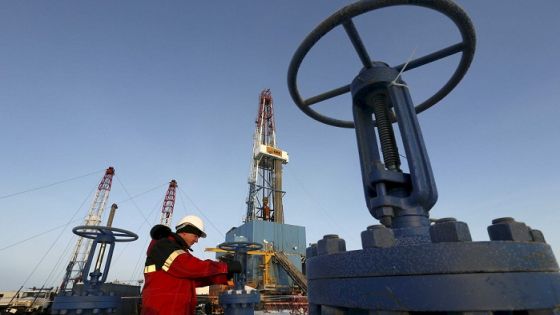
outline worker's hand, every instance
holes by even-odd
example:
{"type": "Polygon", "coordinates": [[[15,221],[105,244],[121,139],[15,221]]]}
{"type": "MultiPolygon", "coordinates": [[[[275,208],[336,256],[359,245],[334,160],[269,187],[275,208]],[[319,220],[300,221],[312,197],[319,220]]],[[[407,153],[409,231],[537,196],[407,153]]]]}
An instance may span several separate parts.
{"type": "Polygon", "coordinates": [[[242,267],[240,262],[235,260],[225,262],[227,263],[228,270],[228,274],[241,273],[242,271],[242,267]]]}

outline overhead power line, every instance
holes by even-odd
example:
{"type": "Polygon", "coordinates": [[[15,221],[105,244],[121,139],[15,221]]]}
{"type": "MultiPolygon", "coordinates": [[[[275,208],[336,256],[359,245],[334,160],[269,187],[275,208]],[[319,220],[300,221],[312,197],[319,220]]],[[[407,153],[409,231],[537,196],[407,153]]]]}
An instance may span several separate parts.
{"type": "MultiPolygon", "coordinates": [[[[33,239],[39,237],[43,235],[51,232],[58,229],[67,227],[68,225],[68,223],[64,223],[64,224],[57,226],[48,230],[34,235],[22,240],[16,242],[1,248],[0,247],[0,251],[2,251],[33,239]]],[[[72,222],[75,222],[80,220],[82,219],[77,219],[72,222]]]]}
{"type": "Polygon", "coordinates": [[[22,194],[39,190],[47,188],[64,183],[75,180],[96,174],[104,170],[98,170],[93,172],[92,172],[82,175],[66,179],[49,184],[32,188],[17,192],[1,196],[0,195],[0,200],[16,196],[22,194]]]}

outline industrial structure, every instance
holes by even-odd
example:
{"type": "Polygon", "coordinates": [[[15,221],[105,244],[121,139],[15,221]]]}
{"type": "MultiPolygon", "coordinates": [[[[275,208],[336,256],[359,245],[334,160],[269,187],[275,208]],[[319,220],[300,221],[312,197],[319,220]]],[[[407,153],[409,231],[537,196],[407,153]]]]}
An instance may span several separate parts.
{"type": "Polygon", "coordinates": [[[287,164],[289,160],[288,153],[282,150],[277,147],[272,94],[269,89],[265,89],[260,93],[258,111],[255,123],[256,123],[253,139],[253,150],[249,180],[249,192],[247,200],[247,211],[245,222],[250,222],[255,220],[259,220],[280,223],[284,222],[282,198],[284,193],[282,190],[282,165],[287,164]]]}
{"type": "Polygon", "coordinates": [[[370,225],[361,232],[362,250],[346,251],[345,241],[334,234],[327,235],[307,249],[307,269],[309,315],[346,314],[557,314],[560,303],[560,276],[558,264],[541,231],[508,217],[494,219],[488,227],[489,241],[473,242],[468,225],[451,217],[430,221],[429,212],[437,200],[437,189],[418,120],[417,114],[437,103],[454,89],[466,73],[474,56],[476,37],[472,22],[463,9],[450,0],[413,1],[393,0],[355,2],[339,10],[317,26],[303,41],[294,54],[288,70],[288,86],[293,100],[300,109],[314,119],[329,125],[355,129],[366,205],[370,213],[380,224],[370,225]],[[449,18],[458,29],[461,39],[458,43],[395,66],[371,59],[353,20],[361,14],[386,7],[403,5],[417,6],[438,12],[449,18]],[[297,74],[305,56],[321,38],[337,26],[344,29],[363,67],[354,78],[348,78],[348,84],[315,96],[303,99],[297,87],[297,74]],[[403,77],[405,72],[461,52],[458,66],[444,86],[425,101],[415,106],[403,77]],[[347,104],[352,109],[353,121],[346,121],[326,116],[314,111],[312,105],[349,92],[353,99],[347,104]],[[404,150],[408,167],[402,169],[398,147],[404,150]],[[396,127],[400,132],[401,146],[397,146],[396,127]]]}
{"type": "Polygon", "coordinates": [[[171,180],[163,202],[160,224],[167,226],[170,226],[172,219],[175,204],[177,183],[175,180],[171,180]]]}
{"type": "Polygon", "coordinates": [[[94,225],[84,225],[73,228],[73,232],[77,235],[92,241],[88,256],[83,268],[80,282],[67,292],[61,292],[53,299],[51,314],[85,315],[105,313],[134,315],[138,313],[137,298],[140,293],[139,287],[126,285],[122,286],[106,283],[116,242],[129,242],[138,239],[137,235],[130,231],[112,227],[117,205],[113,203],[106,226],[94,225]]]}
{"type": "Polygon", "coordinates": [[[260,301],[260,294],[255,290],[246,287],[246,274],[249,251],[261,250],[262,245],[257,243],[243,242],[228,242],[218,245],[219,248],[234,255],[233,259],[240,262],[242,270],[241,272],[233,275],[234,288],[221,293],[219,297],[219,302],[224,311],[224,315],[253,315],[256,306],[260,301]]]}
{"type": "MultiPolygon", "coordinates": [[[[60,287],[59,292],[71,291],[75,284],[83,281],[82,276],[82,272],[88,258],[92,242],[92,238],[85,238],[78,236],[77,240],[60,287]]],[[[112,180],[116,170],[112,167],[107,168],[103,177],[96,191],[95,197],[92,203],[84,222],[84,226],[97,226],[100,224],[103,212],[105,208],[111,188],[112,180]]]]}
{"type": "Polygon", "coordinates": [[[128,242],[136,240],[138,237],[134,232],[112,227],[114,218],[117,208],[117,204],[112,204],[110,213],[105,226],[100,225],[102,217],[109,195],[113,178],[115,171],[113,167],[108,167],[97,189],[94,200],[85,219],[85,224],[73,228],[73,233],[79,236],[62,283],[56,296],[52,302],[51,314],[80,314],[84,315],[104,313],[123,314],[137,314],[138,297],[140,293],[140,286],[115,284],[106,282],[108,275],[116,242],[128,242]]]}
{"type": "MultiPolygon", "coordinates": [[[[305,235],[305,230],[303,226],[290,225],[285,223],[282,199],[285,193],[282,187],[282,166],[289,162],[288,153],[280,149],[277,144],[272,96],[270,90],[266,89],[260,93],[253,143],[246,216],[242,225],[231,229],[226,233],[225,243],[248,242],[262,245],[262,249],[249,251],[245,271],[247,285],[257,289],[263,294],[261,301],[264,305],[271,301],[288,304],[281,297],[292,297],[296,294],[304,294],[306,289],[306,281],[302,272],[306,246],[305,235]]],[[[292,304],[307,305],[305,299],[293,302],[292,304]]]]}

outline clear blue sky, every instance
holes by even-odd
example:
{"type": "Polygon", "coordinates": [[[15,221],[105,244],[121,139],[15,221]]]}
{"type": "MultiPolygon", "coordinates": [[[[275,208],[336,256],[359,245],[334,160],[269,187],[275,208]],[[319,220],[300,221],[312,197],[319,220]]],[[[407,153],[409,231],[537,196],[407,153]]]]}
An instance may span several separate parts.
{"type": "MultiPolygon", "coordinates": [[[[191,1],[1,1],[0,8],[0,129],[2,177],[0,184],[0,289],[59,284],[73,241],[70,227],[81,224],[105,168],[115,166],[116,174],[109,201],[120,204],[113,226],[138,232],[140,239],[133,243],[118,243],[109,279],[125,281],[140,279],[149,226],[157,222],[167,183],[176,178],[180,188],[174,218],[193,213],[206,217],[208,237],[195,246],[195,255],[212,258],[202,249],[218,245],[231,227],[240,225],[244,213],[255,116],[259,91],[270,87],[274,98],[279,146],[291,155],[284,176],[286,222],[307,227],[307,244],[333,232],[346,239],[348,249],[361,249],[359,233],[375,222],[364,205],[354,130],[330,127],[311,120],[294,105],[288,93],[286,81],[287,67],[297,46],[318,23],[351,1],[291,1],[275,2],[191,1]],[[42,189],[10,195],[76,177],[80,178],[42,189]]],[[[560,54],[560,1],[459,1],[471,17],[479,37],[473,66],[458,87],[438,105],[419,116],[438,187],[439,201],[431,212],[433,217],[455,217],[468,223],[474,240],[487,240],[486,228],[493,218],[511,216],[543,231],[558,257],[560,250],[559,216],[560,176],[559,150],[560,78],[557,59],[560,54]]],[[[417,57],[459,41],[458,33],[446,18],[424,9],[400,7],[373,12],[355,20],[372,58],[394,65],[405,62],[415,48],[417,57]]],[[[320,42],[303,63],[300,78],[302,95],[309,96],[350,82],[361,66],[342,29],[338,28],[320,42]]],[[[456,57],[404,74],[415,102],[423,101],[445,82],[458,61],[456,57]]],[[[346,119],[351,118],[349,94],[317,107],[318,111],[346,119]]]]}

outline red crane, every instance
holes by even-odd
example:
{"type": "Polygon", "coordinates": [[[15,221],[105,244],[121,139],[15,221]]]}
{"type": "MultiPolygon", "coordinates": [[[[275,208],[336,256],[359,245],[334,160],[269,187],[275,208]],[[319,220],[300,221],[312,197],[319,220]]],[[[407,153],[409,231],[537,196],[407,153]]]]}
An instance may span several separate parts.
{"type": "MultiPolygon", "coordinates": [[[[92,240],[79,237],[69,263],[62,283],[59,292],[65,292],[70,283],[70,289],[77,283],[82,281],[82,272],[85,264],[88,258],[92,240]]],[[[103,177],[99,185],[94,199],[84,223],[84,225],[92,225],[96,226],[100,224],[102,215],[108,198],[112,183],[112,179],[115,173],[115,169],[112,167],[107,168],[103,177]]]]}
{"type": "Polygon", "coordinates": [[[171,222],[175,203],[176,198],[176,194],[177,182],[174,180],[170,180],[169,187],[166,193],[162,208],[162,212],[160,224],[164,225],[169,226],[171,222]]]}

